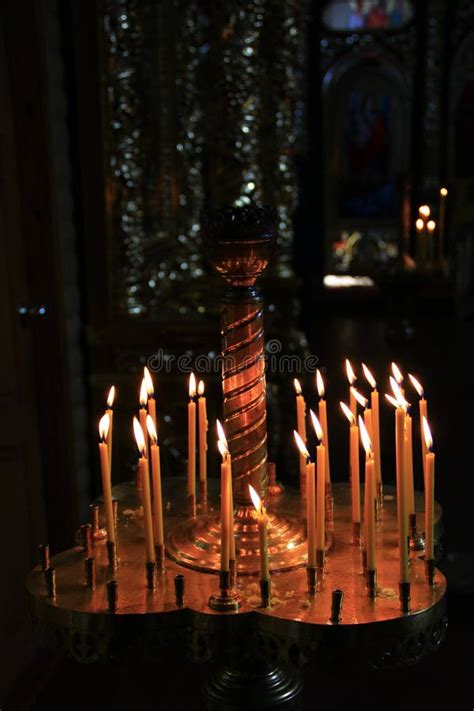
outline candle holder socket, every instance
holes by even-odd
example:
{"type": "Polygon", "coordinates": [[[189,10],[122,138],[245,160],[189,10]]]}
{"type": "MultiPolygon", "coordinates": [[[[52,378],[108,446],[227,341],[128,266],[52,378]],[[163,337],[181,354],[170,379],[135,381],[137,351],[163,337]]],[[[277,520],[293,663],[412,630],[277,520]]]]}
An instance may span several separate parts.
{"type": "Polygon", "coordinates": [[[435,581],[435,575],[436,571],[435,564],[435,559],[424,559],[425,570],[425,574],[428,585],[433,586],[435,581]]]}
{"type": "Polygon", "coordinates": [[[211,595],[209,599],[209,607],[214,610],[224,612],[237,611],[239,608],[239,599],[237,593],[230,589],[230,571],[219,571],[219,593],[211,595]]]}
{"type": "Polygon", "coordinates": [[[342,608],[344,596],[344,592],[340,589],[335,589],[332,593],[332,600],[330,622],[333,624],[337,624],[341,622],[342,614],[342,608]]]}
{"type": "Polygon", "coordinates": [[[90,508],[91,519],[92,533],[92,537],[93,541],[103,540],[107,537],[106,529],[100,527],[100,509],[99,504],[91,504],[89,508],[90,508]]]}
{"type": "Polygon", "coordinates": [[[316,592],[317,574],[317,570],[316,566],[307,566],[307,575],[308,593],[310,596],[314,596],[316,592]]]}
{"type": "Polygon", "coordinates": [[[49,544],[42,544],[39,546],[40,560],[40,567],[43,572],[50,567],[50,555],[49,544]]]}
{"type": "Polygon", "coordinates": [[[108,612],[115,613],[117,609],[118,605],[118,584],[116,580],[111,580],[107,582],[107,594],[108,608],[108,612]]]}
{"type": "Polygon", "coordinates": [[[44,572],[45,579],[47,592],[47,597],[52,598],[52,599],[56,598],[56,571],[54,568],[48,567],[44,572]]]}
{"type": "Polygon", "coordinates": [[[284,487],[276,480],[276,464],[273,462],[268,462],[268,485],[267,494],[270,496],[277,496],[281,495],[284,491],[284,487]]]}
{"type": "Polygon", "coordinates": [[[229,584],[231,589],[235,588],[236,582],[236,560],[234,559],[230,559],[229,564],[229,584]]]}
{"type": "Polygon", "coordinates": [[[96,574],[95,559],[92,557],[87,557],[84,562],[85,572],[86,587],[92,590],[95,589],[96,581],[96,574]]]}
{"type": "Polygon", "coordinates": [[[92,551],[92,527],[90,523],[86,524],[80,525],[80,530],[81,536],[82,546],[84,550],[85,557],[87,558],[91,557],[92,551]]]}
{"type": "Polygon", "coordinates": [[[107,550],[108,564],[111,569],[116,569],[117,565],[117,546],[115,541],[107,541],[106,544],[107,550]]]}
{"type": "Polygon", "coordinates": [[[156,544],[155,547],[156,569],[160,572],[164,570],[165,566],[165,546],[161,544],[156,544]]]}
{"type": "Polygon", "coordinates": [[[146,571],[146,587],[151,590],[155,589],[156,585],[156,565],[155,561],[146,561],[145,565],[146,571]]]}
{"type": "Polygon", "coordinates": [[[316,560],[317,574],[318,578],[322,580],[324,573],[325,551],[320,549],[316,549],[316,560]]]}
{"type": "Polygon", "coordinates": [[[410,597],[411,585],[409,581],[400,581],[399,584],[399,590],[400,608],[402,612],[408,613],[410,610],[410,597]]]}
{"type": "Polygon", "coordinates": [[[184,603],[185,583],[185,576],[182,574],[176,574],[174,577],[175,599],[175,602],[178,607],[182,607],[184,603]]]}
{"type": "Polygon", "coordinates": [[[367,594],[369,598],[375,598],[377,594],[377,573],[376,569],[366,570],[366,578],[367,594]]]}
{"type": "Polygon", "coordinates": [[[267,609],[270,605],[271,585],[271,581],[268,579],[260,579],[261,602],[261,606],[267,609]]]}

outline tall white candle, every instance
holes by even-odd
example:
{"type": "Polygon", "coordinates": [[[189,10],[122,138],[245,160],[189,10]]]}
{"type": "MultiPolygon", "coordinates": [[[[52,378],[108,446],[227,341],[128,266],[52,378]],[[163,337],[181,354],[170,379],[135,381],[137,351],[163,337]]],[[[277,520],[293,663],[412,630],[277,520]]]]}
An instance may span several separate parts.
{"type": "Polygon", "coordinates": [[[99,422],[99,433],[100,439],[99,448],[102,482],[104,505],[106,521],[107,538],[109,542],[115,542],[115,526],[113,512],[111,478],[110,474],[108,448],[106,443],[108,431],[110,424],[110,418],[106,412],[99,422]]]}

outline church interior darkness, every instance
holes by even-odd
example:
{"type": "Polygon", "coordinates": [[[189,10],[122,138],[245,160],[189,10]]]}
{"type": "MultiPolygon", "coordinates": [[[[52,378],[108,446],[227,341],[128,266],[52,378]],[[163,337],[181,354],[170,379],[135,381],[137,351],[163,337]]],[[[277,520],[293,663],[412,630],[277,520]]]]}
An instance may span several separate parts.
{"type": "MultiPolygon", "coordinates": [[[[0,445],[2,569],[0,591],[0,708],[5,711],[39,710],[58,704],[67,708],[208,708],[199,688],[210,664],[197,637],[183,644],[182,658],[142,662],[94,661],[84,636],[71,658],[58,644],[38,645],[25,580],[38,561],[38,545],[48,542],[52,557],[78,544],[74,533],[88,520],[91,501],[103,495],[97,431],[111,384],[116,386],[113,427],[113,486],[135,481],[138,457],[131,427],[145,365],[154,377],[163,482],[180,479],[188,467],[188,379],[191,366],[205,382],[209,424],[207,466],[210,485],[219,483],[220,461],[214,423],[223,413],[220,313],[223,289],[215,274],[204,231],[205,210],[270,206],[276,210],[276,246],[260,285],[265,296],[267,455],[285,489],[299,486],[298,458],[293,437],[296,419],[293,377],[300,378],[308,408],[318,408],[315,368],[325,377],[333,484],[348,482],[349,426],[338,405],[349,396],[344,360],[355,365],[360,391],[370,392],[361,368],[364,362],[376,376],[381,396],[381,455],[384,484],[396,485],[393,407],[385,401],[392,361],[405,373],[405,394],[418,418],[418,396],[407,380],[412,372],[425,386],[436,453],[436,500],[442,508],[443,541],[438,566],[447,579],[448,629],[438,651],[404,668],[353,669],[338,661],[302,665],[303,688],[296,705],[275,708],[312,708],[318,702],[337,708],[415,709],[421,706],[473,708],[474,697],[470,680],[474,632],[474,479],[469,457],[474,416],[474,5],[470,0],[5,0],[0,10],[0,304],[3,335],[0,353],[0,445]],[[296,373],[283,367],[283,361],[315,364],[296,373]]],[[[423,492],[422,452],[416,428],[414,486],[423,492]]]]}

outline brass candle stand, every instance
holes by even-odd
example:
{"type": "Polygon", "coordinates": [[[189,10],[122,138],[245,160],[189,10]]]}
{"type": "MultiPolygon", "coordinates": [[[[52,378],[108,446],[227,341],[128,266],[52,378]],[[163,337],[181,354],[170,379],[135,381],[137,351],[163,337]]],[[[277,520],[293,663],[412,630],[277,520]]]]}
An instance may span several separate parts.
{"type": "MultiPolygon", "coordinates": [[[[223,368],[224,423],[232,459],[236,559],[227,570],[220,571],[220,505],[213,479],[190,517],[185,479],[163,480],[165,548],[157,551],[157,564],[145,563],[143,519],[135,484],[114,486],[114,495],[118,503],[117,546],[105,541],[96,503],[92,508],[92,527],[82,527],[77,547],[50,558],[48,547],[41,548],[41,563],[28,577],[32,616],[41,641],[63,645],[80,662],[111,660],[122,661],[182,659],[184,651],[197,662],[209,662],[210,672],[205,687],[209,708],[254,709],[293,707],[301,687],[298,672],[306,663],[317,666],[323,658],[361,668],[397,667],[414,663],[440,646],[446,627],[445,595],[447,582],[432,562],[422,560],[422,535],[411,548],[410,585],[399,584],[396,502],[392,487],[384,486],[384,500],[377,517],[377,570],[364,570],[359,531],[353,529],[349,486],[333,483],[327,517],[325,548],[317,551],[316,566],[307,569],[306,506],[301,494],[277,485],[274,474],[268,488],[264,342],[262,297],[254,284],[267,266],[274,246],[276,213],[270,209],[247,208],[207,211],[202,220],[209,259],[226,284],[221,321],[223,368]],[[259,580],[259,534],[248,492],[249,483],[261,494],[268,514],[268,538],[271,580],[259,580]]],[[[441,511],[436,504],[436,539],[441,536],[441,511]]],[[[411,532],[423,531],[423,518],[411,521],[411,532]]],[[[416,495],[416,511],[423,510],[423,497],[416,495]]]]}

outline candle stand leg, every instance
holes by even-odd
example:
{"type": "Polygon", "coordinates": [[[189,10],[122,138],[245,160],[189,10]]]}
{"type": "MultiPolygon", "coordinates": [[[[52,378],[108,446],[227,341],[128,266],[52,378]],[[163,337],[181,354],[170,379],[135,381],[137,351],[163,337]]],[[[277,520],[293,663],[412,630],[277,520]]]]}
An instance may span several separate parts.
{"type": "Polygon", "coordinates": [[[40,558],[40,565],[43,572],[50,567],[50,557],[49,544],[43,544],[39,546],[40,558]]]}
{"type": "Polygon", "coordinates": [[[155,547],[155,551],[156,565],[157,571],[163,571],[165,566],[165,549],[164,545],[156,544],[155,547]]]}
{"type": "Polygon", "coordinates": [[[149,589],[155,589],[156,585],[156,565],[155,561],[147,561],[145,565],[146,569],[146,587],[149,589]]]}
{"type": "Polygon", "coordinates": [[[435,576],[435,559],[425,559],[424,563],[425,565],[425,574],[427,583],[431,586],[435,585],[434,584],[435,576]]]}
{"type": "Polygon", "coordinates": [[[209,607],[214,610],[223,612],[228,611],[236,611],[239,607],[239,598],[236,592],[230,588],[230,571],[219,571],[219,593],[211,595],[209,599],[209,607]]]}
{"type": "Polygon", "coordinates": [[[367,593],[368,597],[375,598],[377,594],[377,573],[375,569],[366,571],[367,593]]]}
{"type": "Polygon", "coordinates": [[[406,581],[399,582],[399,589],[400,609],[407,614],[410,610],[410,582],[406,581]]]}
{"type": "Polygon", "coordinates": [[[308,593],[310,596],[314,596],[316,592],[317,570],[315,566],[307,566],[307,575],[308,593]]]}
{"type": "Polygon", "coordinates": [[[337,589],[332,591],[332,601],[330,621],[333,624],[337,624],[341,622],[342,614],[342,607],[344,595],[343,590],[337,589]]]}
{"type": "Polygon", "coordinates": [[[182,574],[178,574],[174,576],[175,598],[175,602],[178,607],[182,607],[184,603],[185,581],[185,576],[182,574]]]}
{"type": "Polygon", "coordinates": [[[261,599],[261,603],[262,607],[267,608],[270,606],[271,584],[271,580],[262,580],[261,578],[260,583],[261,599]]]}
{"type": "Polygon", "coordinates": [[[92,590],[95,589],[96,580],[96,576],[95,561],[93,557],[86,558],[84,563],[85,569],[85,573],[86,587],[92,590]]]}

